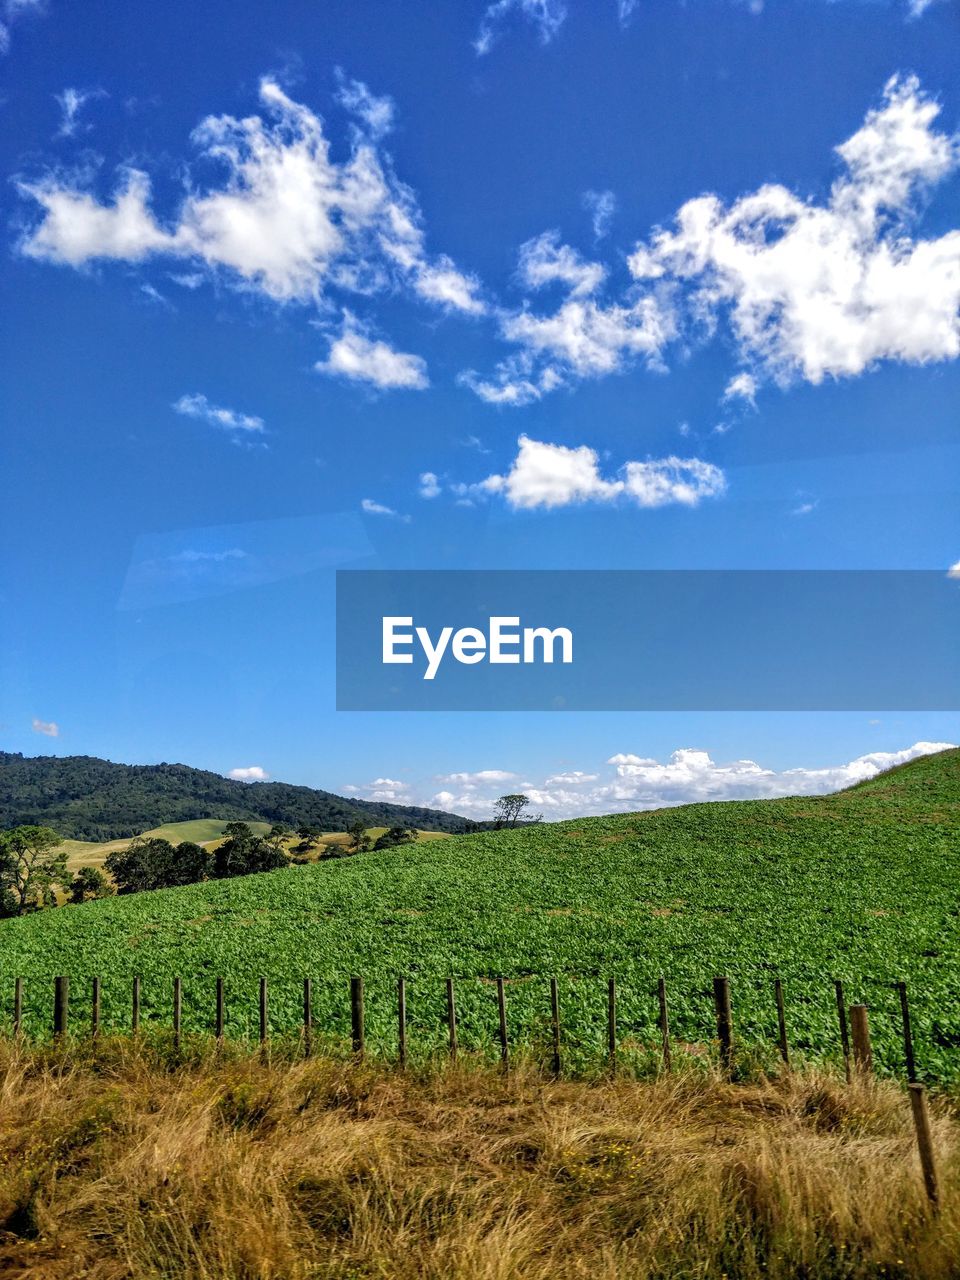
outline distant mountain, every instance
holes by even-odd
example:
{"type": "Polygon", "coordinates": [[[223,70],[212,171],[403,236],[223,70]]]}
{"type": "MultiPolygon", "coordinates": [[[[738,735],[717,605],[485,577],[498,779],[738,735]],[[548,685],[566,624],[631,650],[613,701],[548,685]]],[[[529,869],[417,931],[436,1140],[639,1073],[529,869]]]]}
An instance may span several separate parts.
{"type": "Polygon", "coordinates": [[[26,758],[22,754],[0,752],[0,829],[27,823],[49,826],[66,838],[99,841],[123,838],[167,823],[206,818],[277,822],[294,828],[305,823],[329,831],[344,830],[360,818],[369,826],[398,825],[450,832],[466,830],[471,824],[465,819],[440,810],[351,799],[321,790],[275,782],[243,783],[181,764],[130,766],[88,756],[26,758]]]}

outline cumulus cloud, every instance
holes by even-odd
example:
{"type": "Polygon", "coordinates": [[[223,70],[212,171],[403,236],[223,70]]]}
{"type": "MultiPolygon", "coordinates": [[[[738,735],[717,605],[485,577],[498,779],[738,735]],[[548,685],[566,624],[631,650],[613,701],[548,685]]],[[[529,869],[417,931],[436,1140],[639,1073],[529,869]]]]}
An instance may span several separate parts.
{"type": "Polygon", "coordinates": [[[572,297],[587,296],[596,292],[606,276],[606,269],[599,263],[585,261],[575,249],[561,242],[559,230],[546,231],[522,245],[519,253],[518,276],[522,283],[533,289],[539,289],[554,283],[565,285],[572,297]]]}
{"type": "Polygon", "coordinates": [[[556,36],[566,18],[566,7],[562,0],[495,0],[485,11],[473,46],[480,57],[489,52],[500,34],[503,24],[511,15],[516,14],[527,20],[535,27],[542,43],[546,45],[556,36]]]}
{"type": "Polygon", "coordinates": [[[420,356],[397,351],[384,341],[372,338],[359,327],[353,317],[347,313],[339,336],[331,338],[327,359],[316,363],[314,367],[318,372],[372,385],[380,390],[401,389],[423,390],[429,386],[426,362],[420,356]]]}
{"type": "Polygon", "coordinates": [[[385,777],[381,777],[365,784],[358,785],[352,784],[343,787],[344,794],[355,795],[367,800],[400,804],[411,803],[409,796],[410,789],[408,784],[402,781],[385,777]]]}
{"type": "Polygon", "coordinates": [[[726,402],[742,400],[754,407],[757,388],[757,380],[750,372],[742,371],[729,380],[724,390],[722,400],[726,402]]]}
{"type": "Polygon", "coordinates": [[[226,776],[231,779],[247,782],[267,781],[270,776],[265,769],[258,765],[253,765],[249,766],[230,769],[226,776]]]}
{"type": "Polygon", "coordinates": [[[960,161],[959,141],[933,127],[941,109],[912,77],[893,77],[885,87],[881,106],[869,112],[861,128],[836,149],[843,168],[824,203],[803,199],[779,184],[768,184],[727,206],[715,195],[699,196],[681,207],[672,228],[659,230],[629,258],[637,281],[673,280],[687,286],[690,311],[711,323],[726,315],[741,357],[781,384],[858,375],[882,359],[922,364],[960,355],[960,231],[929,239],[914,238],[908,231],[924,193],[956,170],[960,161]]]}
{"type": "MultiPolygon", "coordinates": [[[[717,763],[705,749],[683,748],[673,752],[665,762],[628,752],[615,753],[606,762],[612,773],[605,779],[600,774],[572,771],[547,777],[540,786],[524,783],[521,788],[534,806],[552,820],[594,814],[635,811],[709,801],[773,798],[786,796],[827,794],[875,776],[882,771],[926,754],[947,749],[954,744],[922,741],[899,751],[869,753],[843,764],[775,770],[748,759],[717,763]]],[[[432,804],[475,818],[489,818],[498,793],[497,787],[456,785],[456,779],[475,775],[449,775],[452,786],[432,796],[432,804]]]]}
{"type": "Polygon", "coordinates": [[[441,489],[437,475],[429,470],[420,474],[419,487],[419,492],[421,497],[427,499],[433,499],[440,495],[441,489]]]}
{"type": "Polygon", "coordinates": [[[52,737],[58,737],[60,732],[59,725],[55,722],[47,722],[35,717],[32,719],[32,730],[36,733],[52,737]]]}
{"type": "Polygon", "coordinates": [[[948,568],[947,576],[952,579],[956,579],[960,580],[960,559],[948,568]]]}
{"type": "Polygon", "coordinates": [[[520,776],[510,771],[491,769],[472,772],[458,772],[441,776],[436,780],[443,783],[472,786],[493,783],[502,783],[515,780],[520,776]]]}
{"type": "Polygon", "coordinates": [[[77,267],[102,259],[136,263],[155,257],[179,259],[280,302],[319,300],[331,287],[365,295],[389,288],[406,287],[415,295],[450,310],[483,311],[475,280],[457,270],[450,258],[427,255],[420,211],[412,192],[397,179],[376,141],[388,122],[387,100],[374,98],[360,82],[342,81],[339,96],[365,128],[355,130],[351,152],[342,162],[333,158],[320,116],[288,96],[273,78],[260,80],[261,115],[207,117],[192,135],[201,153],[200,171],[213,162],[221,181],[205,187],[198,173],[189,174],[187,193],[175,217],[164,223],[151,207],[151,184],[147,173],[132,167],[122,171],[112,200],[105,202],[54,171],[19,185],[20,193],[39,204],[42,216],[22,241],[20,250],[28,256],[77,267]]]}
{"type": "Polygon", "coordinates": [[[509,471],[504,474],[492,475],[475,485],[457,487],[458,492],[479,495],[501,494],[513,509],[554,508],[589,502],[609,502],[623,497],[642,507],[658,507],[675,503],[694,507],[703,498],[721,496],[726,486],[724,474],[719,468],[698,458],[681,458],[674,456],[654,460],[626,462],[613,477],[602,475],[597,452],[588,446],[571,447],[533,440],[522,434],[518,441],[518,452],[509,471]]]}
{"type": "Polygon", "coordinates": [[[176,413],[202,421],[231,433],[263,433],[265,426],[264,421],[259,417],[214,405],[202,393],[189,393],[181,396],[172,406],[176,413]]]}

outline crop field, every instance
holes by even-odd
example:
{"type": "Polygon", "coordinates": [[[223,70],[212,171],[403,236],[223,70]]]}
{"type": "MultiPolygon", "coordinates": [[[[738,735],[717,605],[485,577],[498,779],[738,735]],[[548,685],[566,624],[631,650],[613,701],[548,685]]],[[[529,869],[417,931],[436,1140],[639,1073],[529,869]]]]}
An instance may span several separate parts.
{"type": "Polygon", "coordinates": [[[493,1052],[497,1023],[494,978],[506,977],[510,1042],[539,1052],[549,1035],[548,977],[558,977],[566,1062],[585,1068],[602,1053],[606,1034],[605,987],[609,975],[618,980],[620,1048],[625,1063],[643,1064],[658,1045],[656,979],[666,977],[677,1052],[702,1052],[712,1033],[711,979],[729,974],[738,1042],[766,1053],[776,1044],[775,976],[783,980],[791,1045],[798,1058],[835,1060],[839,1051],[833,980],[844,980],[848,1000],[869,1005],[878,1067],[887,1073],[903,1073],[896,979],[908,982],[919,1068],[931,1081],[960,1079],[960,750],[922,759],[834,797],[711,804],[458,836],[260,875],[61,908],[0,924],[0,979],[4,1020],[8,1027],[14,976],[24,975],[24,1024],[30,1034],[49,1034],[54,974],[71,976],[71,1030],[87,1026],[90,976],[101,976],[103,1032],[129,1027],[131,978],[142,977],[142,1022],[170,1025],[173,976],[182,976],[184,1032],[211,1030],[215,979],[226,979],[228,1036],[255,1035],[258,976],[269,977],[271,1035],[298,1033],[304,976],[314,979],[314,1032],[334,1045],[349,1036],[348,978],[359,973],[366,980],[367,1046],[373,1054],[396,1052],[396,976],[407,977],[410,1053],[433,1053],[444,1045],[445,978],[456,976],[461,1045],[493,1052]]]}

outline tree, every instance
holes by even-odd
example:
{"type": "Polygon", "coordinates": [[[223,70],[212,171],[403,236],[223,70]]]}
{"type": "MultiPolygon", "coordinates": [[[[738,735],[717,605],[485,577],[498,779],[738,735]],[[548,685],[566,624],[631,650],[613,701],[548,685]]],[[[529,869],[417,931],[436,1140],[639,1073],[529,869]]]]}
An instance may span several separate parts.
{"type": "Polygon", "coordinates": [[[115,880],[118,894],[124,894],[178,886],[200,882],[210,873],[210,856],[207,850],[192,842],[182,842],[175,847],[168,841],[158,836],[147,839],[138,838],[130,842],[126,849],[114,851],[105,860],[105,868],[115,880]]]}
{"type": "Polygon", "coordinates": [[[288,866],[289,860],[279,840],[271,843],[270,839],[256,835],[247,823],[241,822],[231,822],[225,829],[226,838],[214,853],[213,874],[216,878],[225,878],[274,870],[288,866]]]}
{"type": "Polygon", "coordinates": [[[66,889],[70,882],[70,876],[66,866],[66,853],[58,850],[62,842],[58,834],[47,827],[27,825],[0,832],[0,912],[5,915],[21,915],[46,905],[56,906],[56,888],[66,889]]]}
{"type": "Polygon", "coordinates": [[[370,840],[366,833],[366,826],[362,818],[358,818],[348,828],[347,833],[350,838],[352,850],[356,852],[366,851],[370,846],[370,840]]]}
{"type": "Polygon", "coordinates": [[[512,827],[516,825],[518,819],[531,802],[525,794],[508,794],[500,797],[494,805],[494,818],[497,827],[512,827]]]}
{"type": "Polygon", "coordinates": [[[78,905],[89,899],[96,899],[106,896],[109,892],[109,885],[106,877],[98,868],[86,866],[82,868],[73,878],[69,888],[69,897],[71,902],[78,905]]]}
{"type": "Polygon", "coordinates": [[[414,842],[417,838],[417,830],[399,826],[395,826],[390,828],[378,837],[373,847],[374,851],[414,842]]]}

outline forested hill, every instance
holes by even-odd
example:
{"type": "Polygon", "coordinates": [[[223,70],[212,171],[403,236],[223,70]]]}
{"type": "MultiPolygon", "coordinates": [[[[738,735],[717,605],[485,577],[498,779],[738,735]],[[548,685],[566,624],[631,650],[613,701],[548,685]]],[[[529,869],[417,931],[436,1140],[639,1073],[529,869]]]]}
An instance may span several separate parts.
{"type": "Polygon", "coordinates": [[[204,818],[276,822],[293,827],[306,824],[328,831],[344,830],[360,818],[369,826],[402,825],[428,830],[461,831],[468,825],[464,819],[439,810],[350,799],[321,790],[275,782],[245,783],[181,764],[130,766],[88,756],[30,758],[0,751],[0,829],[27,823],[49,826],[66,838],[101,841],[122,838],[169,823],[204,818]]]}

